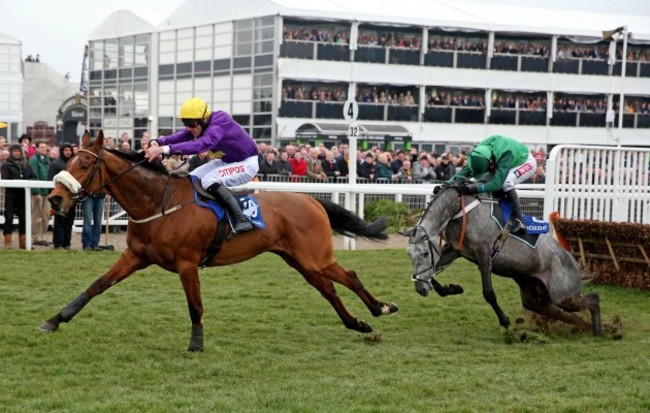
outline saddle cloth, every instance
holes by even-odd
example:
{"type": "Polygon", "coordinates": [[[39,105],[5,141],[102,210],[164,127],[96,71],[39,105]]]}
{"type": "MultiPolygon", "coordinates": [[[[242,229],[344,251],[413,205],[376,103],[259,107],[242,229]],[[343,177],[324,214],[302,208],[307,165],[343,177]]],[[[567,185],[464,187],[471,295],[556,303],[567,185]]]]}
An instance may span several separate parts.
{"type": "MultiPolygon", "coordinates": [[[[511,233],[510,236],[518,239],[532,248],[536,248],[540,234],[548,233],[550,228],[549,223],[523,213],[523,220],[527,227],[527,233],[520,235],[511,233]]],[[[491,216],[497,223],[502,230],[507,224],[511,214],[512,214],[512,203],[504,198],[502,194],[490,194],[492,199],[495,199],[499,202],[491,202],[491,216]]]]}
{"type": "MultiPolygon", "coordinates": [[[[258,200],[252,196],[248,195],[241,196],[235,196],[243,213],[251,222],[255,226],[261,229],[265,229],[266,225],[263,219],[258,200]]],[[[199,187],[201,189],[200,178],[190,175],[190,177],[194,191],[194,200],[197,205],[211,210],[214,213],[217,220],[221,220],[226,214],[224,208],[217,202],[213,199],[204,197],[202,194],[203,190],[199,191],[199,187]]],[[[232,223],[230,215],[228,217],[229,221],[232,223]]]]}

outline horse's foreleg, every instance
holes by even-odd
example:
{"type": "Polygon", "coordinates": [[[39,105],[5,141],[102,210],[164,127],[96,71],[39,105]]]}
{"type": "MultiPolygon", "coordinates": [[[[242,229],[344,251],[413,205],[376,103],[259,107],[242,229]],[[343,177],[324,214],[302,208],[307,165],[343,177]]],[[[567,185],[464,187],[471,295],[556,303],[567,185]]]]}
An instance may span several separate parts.
{"type": "Polygon", "coordinates": [[[343,269],[337,262],[322,270],[322,275],[332,281],[339,283],[354,292],[360,298],[375,317],[393,313],[398,311],[398,307],[393,303],[388,303],[382,302],[372,295],[364,286],[354,271],[343,269]]]}
{"type": "Polygon", "coordinates": [[[485,300],[490,304],[497,316],[501,326],[507,329],[510,324],[509,318],[505,314],[498,304],[495,292],[494,291],[491,280],[491,275],[492,265],[489,250],[483,248],[482,250],[476,251],[476,256],[481,274],[482,286],[482,292],[485,300]]]}
{"type": "Polygon", "coordinates": [[[187,301],[192,325],[191,337],[188,351],[194,352],[199,351],[203,351],[203,331],[202,320],[203,308],[200,287],[200,281],[198,275],[198,269],[196,264],[192,262],[184,262],[177,267],[179,276],[183,286],[187,301]]]}
{"type": "Polygon", "coordinates": [[[39,328],[43,331],[48,332],[53,332],[57,330],[61,322],[69,322],[93,297],[102,293],[102,292],[126,278],[136,271],[150,265],[135,254],[127,248],[120,257],[106,273],[95,281],[91,286],[72,301],[57,314],[43,323],[39,328]]]}

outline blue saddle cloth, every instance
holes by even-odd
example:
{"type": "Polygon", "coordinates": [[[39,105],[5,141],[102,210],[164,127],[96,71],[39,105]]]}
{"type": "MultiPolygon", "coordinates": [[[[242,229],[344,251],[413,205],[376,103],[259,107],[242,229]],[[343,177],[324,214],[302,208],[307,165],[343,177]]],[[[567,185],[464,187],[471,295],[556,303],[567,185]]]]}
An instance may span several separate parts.
{"type": "MultiPolygon", "coordinates": [[[[258,200],[250,195],[245,195],[237,197],[238,202],[243,213],[251,222],[255,226],[261,229],[265,229],[266,225],[263,219],[258,200]]],[[[217,220],[223,219],[226,214],[224,208],[219,203],[212,199],[205,199],[197,192],[197,186],[200,186],[200,178],[191,175],[190,176],[194,191],[194,200],[197,205],[211,210],[215,215],[217,220]]],[[[228,217],[229,221],[232,218],[228,217]]]]}
{"type": "MultiPolygon", "coordinates": [[[[528,215],[522,213],[524,222],[527,227],[527,233],[522,235],[510,234],[511,237],[515,237],[531,247],[535,248],[539,240],[539,235],[549,232],[550,228],[549,223],[528,215]]],[[[492,217],[502,230],[506,226],[512,213],[512,203],[501,195],[493,194],[492,197],[498,200],[498,203],[492,203],[491,213],[492,217]]]]}

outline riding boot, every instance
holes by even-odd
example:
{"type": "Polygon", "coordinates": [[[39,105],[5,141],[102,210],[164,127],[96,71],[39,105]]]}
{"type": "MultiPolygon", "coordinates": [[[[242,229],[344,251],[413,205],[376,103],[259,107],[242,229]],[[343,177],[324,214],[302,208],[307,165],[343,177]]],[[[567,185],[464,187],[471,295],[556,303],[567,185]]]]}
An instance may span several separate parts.
{"type": "Polygon", "coordinates": [[[12,234],[4,234],[4,249],[11,249],[12,247],[12,234]]]}
{"type": "Polygon", "coordinates": [[[506,197],[511,201],[512,205],[512,213],[511,217],[512,223],[510,230],[511,233],[520,235],[526,233],[527,229],[525,224],[523,221],[521,206],[518,195],[514,188],[509,191],[505,192],[506,197]]]}
{"type": "Polygon", "coordinates": [[[19,248],[22,249],[26,249],[26,235],[24,234],[19,234],[19,248]]]}
{"type": "Polygon", "coordinates": [[[207,191],[217,199],[223,207],[227,210],[229,214],[234,220],[233,231],[236,233],[242,233],[253,229],[253,225],[251,223],[243,214],[238,203],[231,192],[224,186],[218,183],[216,183],[207,188],[207,191]]]}

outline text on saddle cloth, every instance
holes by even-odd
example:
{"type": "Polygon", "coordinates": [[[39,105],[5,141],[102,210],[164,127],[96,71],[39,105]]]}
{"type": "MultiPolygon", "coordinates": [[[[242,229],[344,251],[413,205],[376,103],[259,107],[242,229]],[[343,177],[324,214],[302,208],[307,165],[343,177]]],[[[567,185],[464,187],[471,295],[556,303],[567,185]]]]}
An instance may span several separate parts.
{"type": "MultiPolygon", "coordinates": [[[[249,195],[245,195],[241,196],[235,196],[243,213],[255,227],[262,229],[266,229],[266,225],[263,219],[259,203],[257,199],[249,195]]],[[[200,178],[190,175],[194,191],[194,200],[197,205],[211,210],[216,216],[217,220],[221,220],[225,215],[225,211],[223,207],[213,199],[204,199],[198,192],[197,187],[200,187],[200,178]]]]}

